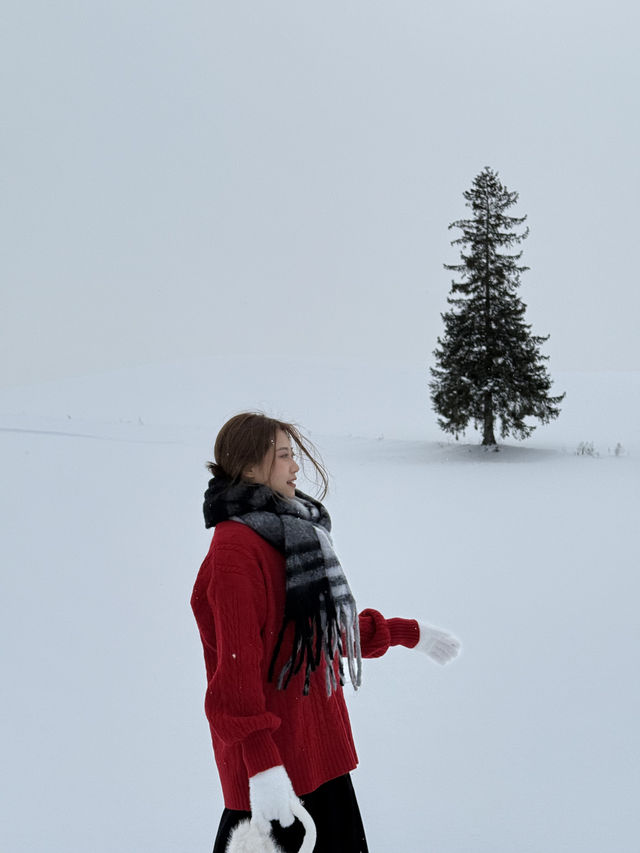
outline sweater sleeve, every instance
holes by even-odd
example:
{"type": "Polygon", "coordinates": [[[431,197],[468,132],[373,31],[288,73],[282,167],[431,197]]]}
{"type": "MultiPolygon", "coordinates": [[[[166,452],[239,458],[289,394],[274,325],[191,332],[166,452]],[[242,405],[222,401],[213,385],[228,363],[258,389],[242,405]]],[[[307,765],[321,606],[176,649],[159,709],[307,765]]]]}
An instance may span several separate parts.
{"type": "Polygon", "coordinates": [[[420,634],[418,622],[414,620],[397,618],[386,619],[377,611],[373,609],[366,609],[359,614],[360,637],[362,656],[366,658],[373,658],[382,656],[387,652],[390,646],[402,645],[408,648],[414,648],[418,642],[420,634]]]}
{"type": "Polygon", "coordinates": [[[226,745],[240,743],[248,777],[283,762],[271,734],[280,726],[280,718],[267,710],[263,686],[264,672],[264,647],[261,631],[265,623],[266,605],[264,580],[254,559],[233,548],[218,549],[215,558],[215,566],[207,594],[214,615],[217,651],[217,666],[208,684],[205,706],[206,714],[213,729],[226,745]]]}

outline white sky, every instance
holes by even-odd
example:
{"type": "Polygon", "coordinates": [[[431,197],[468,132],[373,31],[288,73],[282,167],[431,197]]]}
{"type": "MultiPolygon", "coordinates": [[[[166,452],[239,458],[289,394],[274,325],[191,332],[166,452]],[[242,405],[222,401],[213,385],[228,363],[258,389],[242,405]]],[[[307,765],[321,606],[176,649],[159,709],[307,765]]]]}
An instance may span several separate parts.
{"type": "Polygon", "coordinates": [[[521,193],[516,214],[528,214],[531,236],[523,245],[527,273],[520,291],[536,334],[549,334],[550,369],[640,369],[637,339],[640,300],[635,259],[638,229],[640,80],[637,41],[640,19],[637,2],[455,0],[438,4],[415,0],[324,0],[320,3],[105,0],[13,0],[4,15],[2,142],[3,274],[1,383],[14,384],[129,365],[219,353],[280,356],[289,353],[430,363],[451,279],[441,264],[457,260],[446,225],[466,214],[462,193],[485,164],[495,168],[508,188],[521,193]]]}

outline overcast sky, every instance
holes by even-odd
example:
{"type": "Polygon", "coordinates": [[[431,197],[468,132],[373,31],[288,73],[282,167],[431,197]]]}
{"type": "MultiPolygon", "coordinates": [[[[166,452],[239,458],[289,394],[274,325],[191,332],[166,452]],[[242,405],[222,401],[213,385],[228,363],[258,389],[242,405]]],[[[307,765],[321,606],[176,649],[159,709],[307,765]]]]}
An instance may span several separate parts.
{"type": "Polygon", "coordinates": [[[451,0],[238,2],[139,0],[13,0],[3,16],[3,257],[1,333],[3,385],[208,354],[378,358],[428,365],[439,332],[451,276],[441,265],[458,259],[446,226],[466,213],[462,193],[486,164],[521,198],[514,214],[527,214],[532,236],[523,244],[527,272],[520,291],[536,334],[552,334],[545,348],[553,370],[640,369],[637,332],[640,303],[637,261],[640,132],[638,2],[451,0]]]}

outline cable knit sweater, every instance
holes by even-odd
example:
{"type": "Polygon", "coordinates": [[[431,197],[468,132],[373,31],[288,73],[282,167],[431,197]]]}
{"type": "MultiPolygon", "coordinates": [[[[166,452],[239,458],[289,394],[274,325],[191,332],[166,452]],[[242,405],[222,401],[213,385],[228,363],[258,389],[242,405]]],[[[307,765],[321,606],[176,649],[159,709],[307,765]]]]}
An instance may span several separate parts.
{"type": "MultiPolygon", "coordinates": [[[[342,688],[327,697],[322,665],[312,676],[309,696],[302,696],[302,672],[295,676],[286,690],[278,690],[267,678],[267,671],[282,622],[285,602],[285,556],[243,523],[228,521],[217,524],[210,549],[197,576],[191,603],[203,643],[207,680],[205,710],[210,726],[214,750],[226,807],[233,809],[249,810],[249,777],[273,766],[283,764],[299,797],[314,790],[323,783],[353,770],[358,762],[342,688]]],[[[362,655],[368,658],[382,656],[392,644],[414,648],[419,638],[419,624],[414,620],[386,619],[375,610],[365,610],[359,615],[362,655]]]]}

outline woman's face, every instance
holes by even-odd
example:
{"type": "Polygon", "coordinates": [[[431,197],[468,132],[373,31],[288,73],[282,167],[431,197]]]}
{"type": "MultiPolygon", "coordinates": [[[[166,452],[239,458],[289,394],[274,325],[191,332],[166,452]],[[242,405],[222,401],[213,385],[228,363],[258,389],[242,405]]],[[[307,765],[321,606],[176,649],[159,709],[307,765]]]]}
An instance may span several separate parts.
{"type": "Polygon", "coordinates": [[[295,476],[299,469],[294,457],[289,437],[283,430],[277,429],[274,448],[269,450],[259,465],[250,467],[246,474],[252,482],[267,485],[275,491],[284,496],[290,498],[295,496],[296,477],[295,476]]]}

